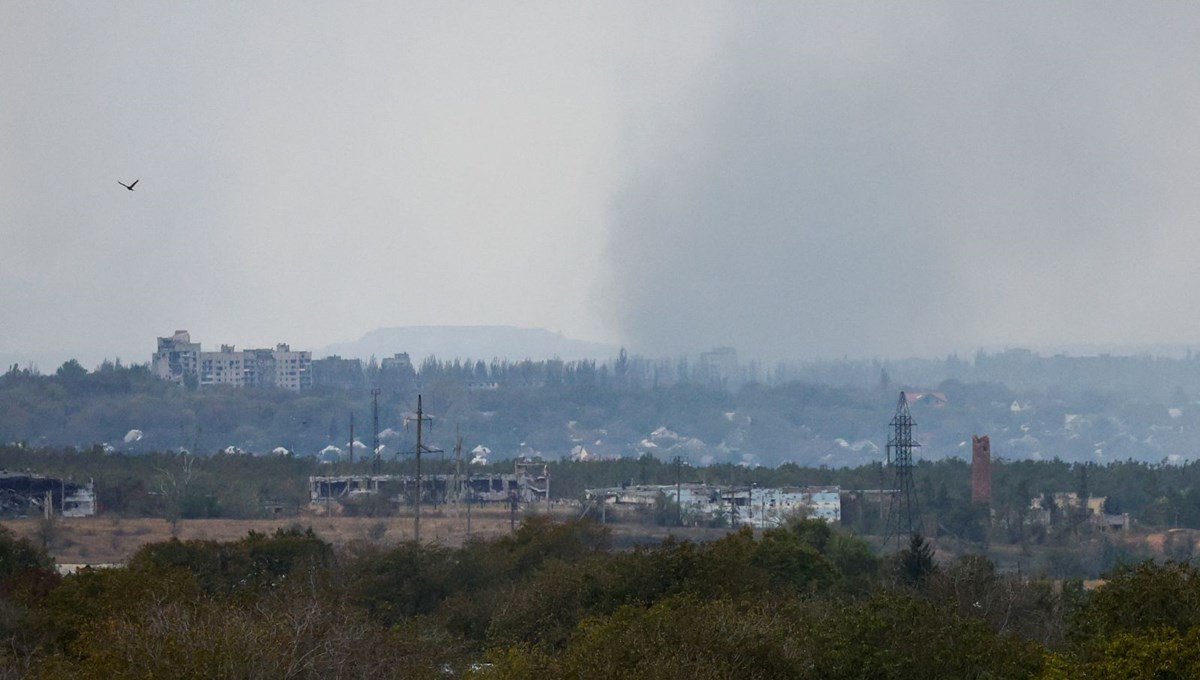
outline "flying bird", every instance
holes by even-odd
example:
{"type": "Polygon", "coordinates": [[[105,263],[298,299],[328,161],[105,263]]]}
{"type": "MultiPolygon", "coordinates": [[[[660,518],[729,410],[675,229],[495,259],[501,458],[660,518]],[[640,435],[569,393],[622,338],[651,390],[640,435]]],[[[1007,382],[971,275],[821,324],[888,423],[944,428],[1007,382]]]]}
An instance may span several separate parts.
{"type": "Polygon", "coordinates": [[[132,183],[127,185],[122,182],[118,181],[119,184],[130,191],[133,191],[135,186],[140,181],[140,177],[139,179],[135,179],[132,183]]]}

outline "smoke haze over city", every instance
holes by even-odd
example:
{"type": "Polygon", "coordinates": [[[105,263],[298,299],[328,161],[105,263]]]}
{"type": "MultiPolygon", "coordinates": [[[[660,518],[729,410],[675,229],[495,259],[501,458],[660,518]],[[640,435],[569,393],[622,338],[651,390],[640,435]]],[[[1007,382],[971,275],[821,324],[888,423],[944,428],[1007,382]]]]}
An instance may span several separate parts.
{"type": "Polygon", "coordinates": [[[185,327],[214,344],[325,346],[386,326],[495,324],[542,328],[647,354],[690,353],[728,344],[749,358],[931,355],[985,346],[1186,343],[1200,336],[1187,293],[1196,286],[1200,199],[1191,188],[1200,171],[1200,90],[1193,75],[1200,8],[1182,3],[925,3],[910,9],[879,3],[749,5],[742,3],[409,4],[367,7],[123,3],[119,5],[12,2],[0,26],[0,187],[0,356],[8,362],[91,354],[146,361],[157,337],[185,327]]]}

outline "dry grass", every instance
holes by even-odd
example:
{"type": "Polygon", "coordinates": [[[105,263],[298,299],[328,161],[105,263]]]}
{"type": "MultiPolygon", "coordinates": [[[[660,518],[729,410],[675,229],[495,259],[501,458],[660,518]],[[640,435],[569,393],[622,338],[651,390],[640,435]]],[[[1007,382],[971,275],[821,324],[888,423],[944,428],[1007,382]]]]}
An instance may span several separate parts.
{"type": "MultiPolygon", "coordinates": [[[[246,520],[224,519],[181,520],[173,527],[167,520],[159,518],[123,518],[112,516],[81,518],[56,518],[49,529],[41,518],[6,520],[1,523],[18,535],[39,543],[46,539],[49,552],[59,564],[106,564],[123,562],[144,544],[166,541],[174,537],[184,540],[237,541],[251,532],[272,533],[277,529],[294,527],[311,528],[319,536],[337,547],[360,541],[389,545],[411,540],[414,534],[414,522],[411,514],[382,518],[331,516],[318,512],[289,517],[246,520]]],[[[728,530],[645,526],[636,515],[609,515],[613,546],[620,549],[639,544],[660,542],[669,535],[696,541],[712,540],[728,530]]],[[[443,508],[422,510],[421,541],[456,547],[467,539],[466,511],[443,508]]],[[[471,536],[485,539],[495,538],[510,533],[514,519],[505,507],[472,508],[471,536]]],[[[580,509],[576,503],[557,503],[549,510],[556,520],[564,520],[579,517],[580,509]]],[[[516,515],[514,522],[518,523],[529,513],[545,514],[545,506],[541,505],[516,515]]]]}
{"type": "MultiPolygon", "coordinates": [[[[82,518],[57,518],[49,531],[41,518],[6,520],[2,523],[19,536],[40,543],[47,537],[49,551],[59,564],[102,563],[117,563],[125,560],[144,544],[169,540],[174,537],[184,540],[236,541],[251,532],[271,533],[280,528],[309,527],[323,539],[337,546],[363,541],[393,544],[413,539],[414,523],[412,514],[382,518],[350,517],[304,514],[294,517],[246,520],[220,519],[179,520],[174,528],[165,518],[124,518],[105,516],[82,518]]],[[[452,512],[427,510],[422,513],[421,536],[423,541],[452,546],[461,545],[467,538],[466,511],[452,512]]],[[[472,509],[471,528],[473,537],[494,538],[510,532],[510,513],[504,508],[472,509]]],[[[575,515],[565,509],[556,511],[555,516],[562,519],[575,515]]]]}

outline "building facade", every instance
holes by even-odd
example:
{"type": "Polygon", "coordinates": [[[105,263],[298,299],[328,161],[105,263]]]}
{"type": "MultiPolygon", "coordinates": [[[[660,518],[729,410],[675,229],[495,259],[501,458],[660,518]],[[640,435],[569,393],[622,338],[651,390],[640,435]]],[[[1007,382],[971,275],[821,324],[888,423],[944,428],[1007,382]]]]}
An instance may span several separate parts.
{"type": "Polygon", "coordinates": [[[362,360],[355,358],[344,358],[334,355],[321,359],[311,361],[312,383],[315,386],[338,387],[348,389],[361,388],[365,382],[362,360]]]}
{"type": "Polygon", "coordinates": [[[819,519],[832,524],[841,522],[841,490],[835,486],[770,488],[754,486],[711,486],[703,484],[681,484],[677,485],[641,485],[585,490],[585,498],[592,503],[631,508],[655,506],[660,496],[679,504],[685,522],[709,521],[717,517],[724,517],[731,525],[764,528],[784,526],[790,517],[803,517],[819,519]]]}
{"type": "Polygon", "coordinates": [[[253,349],[237,351],[233,345],[222,345],[219,352],[201,352],[200,343],[193,343],[187,330],[178,330],[169,338],[158,337],[158,348],[152,358],[152,371],[160,378],[182,384],[190,377],[200,386],[218,385],[272,387],[294,391],[306,390],[312,386],[312,360],[310,351],[293,351],[288,344],[279,344],[273,349],[253,349]]]}
{"type": "Polygon", "coordinates": [[[697,378],[709,384],[719,386],[733,386],[740,382],[740,371],[736,351],[731,347],[721,347],[708,352],[700,353],[697,365],[697,378]]]}
{"type": "Polygon", "coordinates": [[[182,384],[186,375],[196,375],[199,369],[200,351],[200,344],[191,342],[189,333],[185,330],[177,330],[171,337],[158,337],[157,342],[157,350],[152,357],[152,370],[159,378],[182,384]]]}

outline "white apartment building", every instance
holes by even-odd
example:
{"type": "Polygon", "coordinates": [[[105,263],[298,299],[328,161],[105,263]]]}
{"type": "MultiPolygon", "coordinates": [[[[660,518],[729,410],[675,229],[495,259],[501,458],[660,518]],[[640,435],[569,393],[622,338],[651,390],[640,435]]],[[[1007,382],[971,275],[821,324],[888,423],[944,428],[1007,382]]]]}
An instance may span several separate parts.
{"type": "Polygon", "coordinates": [[[311,387],[311,351],[291,351],[289,344],[279,344],[273,349],[252,349],[237,351],[233,345],[222,345],[220,352],[202,352],[199,343],[192,343],[188,331],[178,331],[169,338],[158,338],[158,350],[153,356],[152,369],[158,377],[182,384],[186,376],[193,375],[200,386],[225,384],[237,387],[256,386],[272,386],[297,392],[311,387]]]}
{"type": "Polygon", "coordinates": [[[245,368],[246,361],[245,352],[236,352],[233,345],[221,345],[221,352],[202,352],[200,362],[199,381],[201,385],[227,384],[242,388],[247,384],[245,368]]]}
{"type": "Polygon", "coordinates": [[[269,371],[273,368],[273,376],[266,382],[288,390],[297,391],[311,387],[311,351],[291,351],[289,344],[278,344],[271,354],[272,362],[265,368],[269,371]]]}

